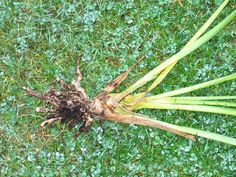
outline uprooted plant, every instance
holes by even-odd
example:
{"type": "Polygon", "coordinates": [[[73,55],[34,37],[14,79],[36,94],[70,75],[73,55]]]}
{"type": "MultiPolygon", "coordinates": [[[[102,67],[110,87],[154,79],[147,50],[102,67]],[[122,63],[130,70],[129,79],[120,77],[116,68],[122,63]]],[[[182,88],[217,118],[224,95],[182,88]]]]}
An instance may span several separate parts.
{"type": "Polygon", "coordinates": [[[180,126],[148,118],[147,116],[133,112],[138,109],[173,109],[193,111],[215,113],[236,116],[236,103],[227,100],[235,100],[236,96],[213,96],[191,97],[180,97],[179,95],[218,84],[227,81],[232,80],[236,78],[236,73],[192,86],[187,87],[153,96],[148,96],[151,91],[159,85],[175,65],[180,60],[204,44],[211,39],[231,21],[236,17],[236,9],[222,21],[206,33],[205,32],[211,24],[227,4],[230,0],[225,0],[221,5],[207,21],[181,50],[177,53],[152,70],[132,85],[120,93],[110,93],[116,88],[125,80],[129,73],[144,57],[140,57],[137,63],[135,64],[124,73],[118,76],[115,80],[110,83],[94,98],[90,99],[80,84],[82,77],[78,61],[76,74],[77,78],[70,85],[58,79],[57,81],[61,84],[61,91],[58,91],[53,87],[42,95],[29,88],[24,88],[30,96],[34,96],[45,101],[54,108],[36,108],[38,112],[50,113],[40,127],[42,127],[60,120],[61,122],[66,123],[72,128],[78,123],[83,123],[75,135],[76,136],[81,132],[87,132],[89,128],[96,117],[106,120],[115,121],[123,123],[143,125],[162,129],[190,139],[195,140],[195,136],[199,136],[219,141],[230,144],[236,145],[236,139],[222,135],[200,130],[193,128],[180,126]],[[152,80],[155,80],[145,92],[132,94],[135,90],[145,85],[152,80]]]}

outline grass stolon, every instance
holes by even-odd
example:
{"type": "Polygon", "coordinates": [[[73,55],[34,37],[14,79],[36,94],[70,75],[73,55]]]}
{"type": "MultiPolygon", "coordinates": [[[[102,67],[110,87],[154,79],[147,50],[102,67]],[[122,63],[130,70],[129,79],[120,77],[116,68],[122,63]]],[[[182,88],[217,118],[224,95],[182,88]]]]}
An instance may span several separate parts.
{"type": "Polygon", "coordinates": [[[196,135],[234,145],[236,145],[236,139],[214,133],[209,132],[187,127],[180,126],[148,118],[147,116],[135,113],[134,110],[146,108],[151,109],[175,109],[192,111],[216,113],[236,116],[236,103],[226,100],[236,100],[235,96],[182,97],[179,97],[179,95],[212,86],[224,82],[232,80],[236,78],[236,73],[192,86],[153,96],[146,95],[159,85],[177,63],[179,61],[197,49],[210,40],[236,17],[236,9],[208,32],[205,32],[227,4],[229,0],[225,0],[222,4],[216,11],[182,49],[177,53],[152,70],[139,80],[125,90],[119,93],[110,93],[116,88],[125,80],[129,73],[143,58],[142,56],[135,65],[119,76],[105,87],[102,92],[92,99],[88,98],[86,91],[81,87],[80,83],[82,76],[79,67],[79,61],[77,67],[77,78],[71,85],[67,84],[61,80],[58,80],[62,89],[60,92],[53,87],[42,95],[28,88],[24,88],[29,94],[45,101],[53,106],[53,109],[43,108],[38,108],[37,112],[51,113],[41,125],[43,127],[56,121],[61,121],[68,124],[72,129],[78,122],[83,124],[75,135],[76,137],[81,132],[85,132],[89,130],[91,124],[97,117],[106,120],[115,121],[123,123],[143,125],[162,129],[196,141],[196,135]],[[153,83],[144,93],[132,94],[135,90],[143,86],[154,79],[153,83]]]}

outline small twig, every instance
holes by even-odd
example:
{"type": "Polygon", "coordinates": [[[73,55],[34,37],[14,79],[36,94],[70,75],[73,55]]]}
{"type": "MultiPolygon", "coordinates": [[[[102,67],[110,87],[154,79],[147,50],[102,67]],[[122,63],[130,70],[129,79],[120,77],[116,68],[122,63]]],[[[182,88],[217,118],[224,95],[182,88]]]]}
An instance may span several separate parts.
{"type": "Polygon", "coordinates": [[[83,132],[88,132],[89,128],[90,130],[91,123],[94,121],[90,116],[88,117],[87,118],[83,124],[79,129],[79,130],[75,132],[74,137],[75,138],[77,138],[81,132],[85,133],[83,132]]]}
{"type": "Polygon", "coordinates": [[[74,85],[76,85],[78,87],[82,86],[80,84],[80,83],[83,77],[83,76],[80,70],[80,59],[78,59],[77,62],[77,67],[76,72],[77,78],[75,82],[74,81],[74,85]]]}
{"type": "Polygon", "coordinates": [[[183,0],[178,0],[178,4],[182,7],[183,7],[183,0]]]}
{"type": "Polygon", "coordinates": [[[56,81],[61,85],[63,90],[70,90],[71,88],[69,85],[59,78],[57,78],[56,81]]]}
{"type": "Polygon", "coordinates": [[[36,92],[31,89],[27,87],[22,87],[22,89],[26,91],[28,94],[29,95],[35,97],[36,97],[49,103],[55,106],[56,107],[58,107],[58,101],[59,101],[58,99],[54,100],[51,99],[53,98],[51,98],[46,94],[42,95],[37,92],[36,92]]]}
{"type": "Polygon", "coordinates": [[[56,117],[58,118],[53,118],[46,120],[40,124],[41,129],[42,128],[46,126],[47,125],[49,125],[53,123],[62,119],[62,117],[56,117]]]}
{"type": "Polygon", "coordinates": [[[36,97],[42,100],[45,100],[44,96],[40,94],[37,92],[36,92],[29,88],[24,86],[24,87],[21,88],[26,91],[28,94],[28,95],[36,97]]]}
{"type": "MultiPolygon", "coordinates": [[[[50,88],[50,89],[46,91],[44,95],[53,95],[57,97],[62,95],[60,92],[56,91],[57,90],[53,87],[50,88]]],[[[63,82],[65,81],[61,81],[63,82]]],[[[64,83],[64,84],[65,84],[66,83],[64,83]]]]}
{"type": "Polygon", "coordinates": [[[52,109],[46,108],[37,107],[36,110],[36,112],[45,113],[49,113],[56,112],[56,109],[52,109]]]}
{"type": "Polygon", "coordinates": [[[93,121],[93,119],[89,116],[88,116],[85,122],[85,127],[90,127],[90,126],[93,121]]]}
{"type": "Polygon", "coordinates": [[[83,77],[83,76],[80,70],[80,59],[78,59],[77,62],[76,76],[77,76],[76,80],[72,81],[72,85],[74,85],[75,90],[81,93],[83,98],[87,100],[89,99],[84,88],[81,87],[81,81],[83,77]]]}

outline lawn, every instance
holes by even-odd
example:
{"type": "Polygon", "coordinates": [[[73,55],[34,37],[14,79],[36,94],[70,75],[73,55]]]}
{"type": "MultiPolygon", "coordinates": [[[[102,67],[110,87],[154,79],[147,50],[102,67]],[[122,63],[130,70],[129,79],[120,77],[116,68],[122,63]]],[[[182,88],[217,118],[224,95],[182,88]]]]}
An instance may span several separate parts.
{"type": "MultiPolygon", "coordinates": [[[[89,133],[79,135],[77,139],[72,138],[76,128],[70,131],[68,127],[62,124],[56,124],[50,128],[39,129],[39,125],[44,119],[46,115],[35,112],[35,108],[46,104],[35,98],[29,97],[22,89],[23,85],[43,93],[59,78],[69,83],[75,78],[76,62],[81,55],[81,70],[84,76],[82,83],[91,98],[99,93],[106,84],[133,64],[139,56],[145,56],[145,60],[140,63],[117,91],[125,88],[166,59],[181,49],[197,30],[218,7],[222,1],[205,1],[195,0],[178,2],[169,0],[153,1],[138,0],[116,1],[94,0],[82,1],[71,1],[59,0],[55,1],[29,0],[14,2],[5,0],[0,2],[0,129],[0,176],[149,176],[236,176],[236,150],[234,146],[201,138],[194,142],[161,130],[134,125],[127,125],[110,122],[96,122],[89,133]]],[[[195,52],[178,63],[165,80],[153,93],[158,93],[196,84],[236,72],[236,54],[235,45],[236,27],[235,23],[231,23],[214,38],[195,52]]],[[[188,126],[235,137],[235,121],[233,116],[182,111],[150,110],[140,110],[152,118],[175,124],[188,126]]],[[[235,95],[236,87],[236,81],[233,81],[197,91],[186,95],[235,95]]],[[[235,2],[231,1],[213,25],[228,15],[236,6],[235,2]]]]}

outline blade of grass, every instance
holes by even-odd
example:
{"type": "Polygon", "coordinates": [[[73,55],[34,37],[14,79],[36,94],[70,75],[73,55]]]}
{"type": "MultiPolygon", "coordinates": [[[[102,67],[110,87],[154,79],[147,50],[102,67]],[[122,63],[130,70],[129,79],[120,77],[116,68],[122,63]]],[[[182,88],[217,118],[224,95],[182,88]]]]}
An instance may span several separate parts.
{"type": "Polygon", "coordinates": [[[212,29],[201,37],[191,45],[183,49],[179,52],[155,68],[148,73],[139,80],[129,87],[124,91],[116,95],[115,99],[118,101],[119,101],[130,93],[137,89],[138,88],[144,85],[148,82],[156,78],[157,75],[164,69],[170,65],[178,61],[186,56],[207,42],[211,39],[229,23],[236,15],[236,10],[234,10],[234,11],[212,29]]]}

